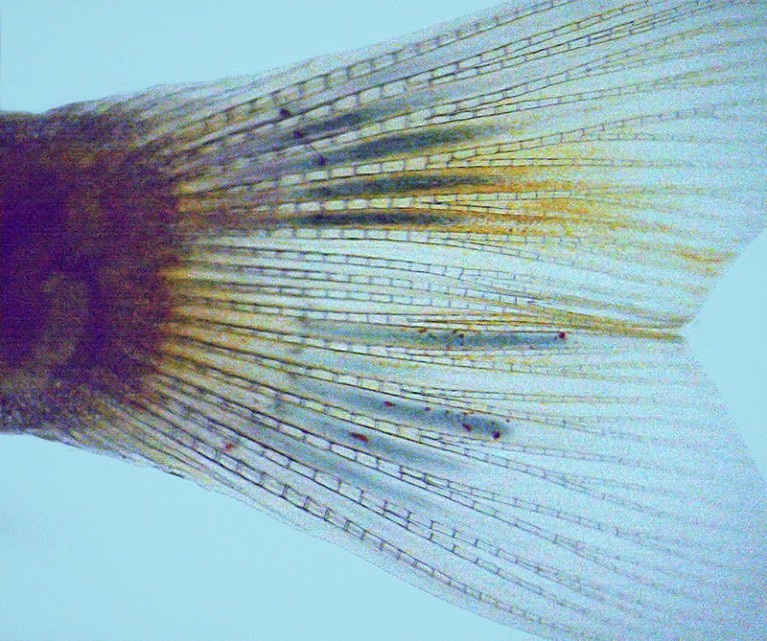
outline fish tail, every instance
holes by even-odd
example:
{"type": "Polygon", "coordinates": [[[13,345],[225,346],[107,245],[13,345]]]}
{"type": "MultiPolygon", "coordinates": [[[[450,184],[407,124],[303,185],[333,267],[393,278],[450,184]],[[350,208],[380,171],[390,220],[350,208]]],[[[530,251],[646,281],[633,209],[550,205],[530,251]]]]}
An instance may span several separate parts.
{"type": "Polygon", "coordinates": [[[50,227],[83,259],[44,263],[36,282],[47,297],[17,292],[68,321],[34,328],[18,322],[16,347],[3,348],[2,429],[24,431],[159,467],[239,498],[347,549],[442,598],[497,621],[553,639],[636,639],[759,638],[767,636],[767,505],[765,484],[680,334],[727,265],[767,225],[767,51],[764,2],[641,2],[611,6],[590,1],[509,5],[348,56],[323,59],[267,76],[151,90],[140,95],[66,107],[30,121],[6,118],[3,142],[28,164],[41,163],[55,184],[69,184],[86,158],[86,199],[66,197],[50,227]],[[76,165],[67,149],[75,131],[84,143],[76,165]]]}

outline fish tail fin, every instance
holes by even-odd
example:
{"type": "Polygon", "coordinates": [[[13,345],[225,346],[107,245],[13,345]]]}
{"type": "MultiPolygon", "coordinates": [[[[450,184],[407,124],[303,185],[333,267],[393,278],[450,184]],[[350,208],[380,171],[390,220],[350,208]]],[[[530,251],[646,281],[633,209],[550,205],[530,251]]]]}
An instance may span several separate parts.
{"type": "Polygon", "coordinates": [[[763,596],[767,591],[767,507],[765,485],[678,332],[692,318],[725,265],[765,226],[767,70],[763,2],[649,2],[614,6],[586,0],[503,7],[413,38],[288,70],[260,80],[242,79],[183,89],[158,89],[128,100],[81,107],[138,114],[140,144],[172,180],[183,252],[162,273],[173,303],[141,393],[124,402],[104,397],[99,411],[66,423],[55,438],[145,461],[262,507],[442,597],[493,619],[554,639],[640,639],[757,638],[767,635],[763,596]]]}

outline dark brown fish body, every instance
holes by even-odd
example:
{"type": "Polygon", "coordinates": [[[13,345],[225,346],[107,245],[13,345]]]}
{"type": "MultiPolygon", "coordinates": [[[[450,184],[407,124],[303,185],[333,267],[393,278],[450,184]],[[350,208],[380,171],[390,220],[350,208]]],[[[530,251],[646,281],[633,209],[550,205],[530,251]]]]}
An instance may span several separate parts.
{"type": "Polygon", "coordinates": [[[59,417],[81,413],[89,404],[82,389],[98,390],[122,399],[140,390],[142,373],[159,350],[161,321],[167,320],[171,307],[170,293],[162,273],[178,260],[178,216],[169,180],[163,176],[148,153],[132,144],[134,122],[128,117],[60,114],[52,117],[18,115],[5,117],[0,135],[2,191],[2,344],[2,386],[3,418],[22,426],[39,422],[39,405],[24,402],[33,394],[43,394],[46,399],[45,411],[59,417]]]}

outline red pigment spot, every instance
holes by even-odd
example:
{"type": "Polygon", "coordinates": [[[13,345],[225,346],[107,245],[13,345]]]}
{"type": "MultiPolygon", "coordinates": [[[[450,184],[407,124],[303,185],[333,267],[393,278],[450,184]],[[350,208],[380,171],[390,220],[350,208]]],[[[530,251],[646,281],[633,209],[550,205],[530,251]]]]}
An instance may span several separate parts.
{"type": "Polygon", "coordinates": [[[384,401],[383,406],[389,408],[394,407],[394,403],[389,401],[384,401]]]}
{"type": "Polygon", "coordinates": [[[566,339],[567,335],[566,332],[562,331],[561,330],[558,334],[558,338],[562,340],[566,339]]]}
{"type": "Polygon", "coordinates": [[[472,427],[470,424],[466,423],[461,423],[462,428],[466,431],[469,432],[471,432],[473,428],[472,427]]]}
{"type": "Polygon", "coordinates": [[[501,435],[500,431],[496,430],[494,430],[491,434],[491,435],[494,440],[498,440],[499,439],[501,435]]]}
{"type": "Polygon", "coordinates": [[[355,432],[349,432],[350,436],[355,439],[364,443],[368,443],[369,439],[365,435],[355,432]]]}
{"type": "Polygon", "coordinates": [[[230,453],[234,448],[235,444],[231,442],[225,442],[223,447],[223,451],[226,453],[230,453]]]}

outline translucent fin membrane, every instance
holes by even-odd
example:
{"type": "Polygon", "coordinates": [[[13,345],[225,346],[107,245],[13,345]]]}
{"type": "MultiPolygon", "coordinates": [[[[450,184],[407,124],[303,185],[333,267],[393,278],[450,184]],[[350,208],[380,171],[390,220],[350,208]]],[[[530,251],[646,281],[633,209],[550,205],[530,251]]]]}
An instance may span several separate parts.
{"type": "Polygon", "coordinates": [[[175,215],[162,217],[170,258],[154,262],[170,309],[156,320],[151,345],[125,349],[140,366],[141,384],[88,387],[74,392],[78,405],[60,400],[60,357],[30,392],[5,384],[2,426],[156,465],[243,500],[346,548],[427,591],[484,616],[553,639],[758,639],[767,635],[767,491],[746,452],[677,332],[691,319],[722,269],[765,225],[767,66],[763,2],[642,2],[614,5],[585,1],[508,6],[372,49],[312,62],[267,76],[148,91],[138,96],[71,105],[44,115],[38,130],[17,126],[13,138],[55,139],[84,118],[130,121],[128,144],[172,198],[175,215]]]}

